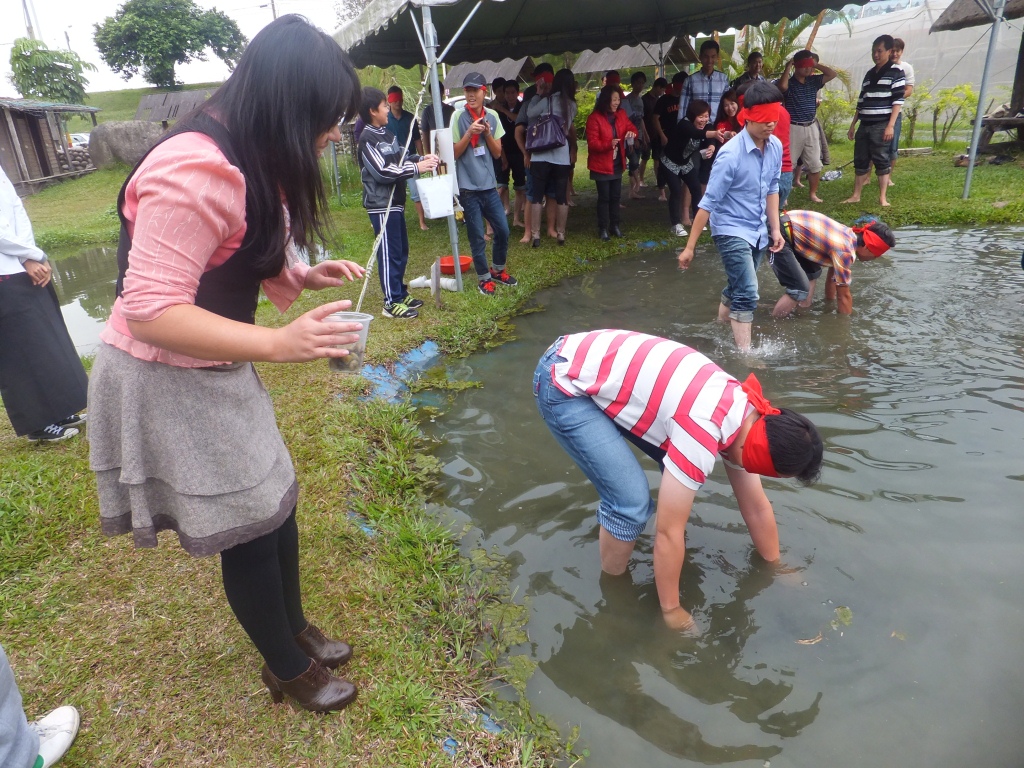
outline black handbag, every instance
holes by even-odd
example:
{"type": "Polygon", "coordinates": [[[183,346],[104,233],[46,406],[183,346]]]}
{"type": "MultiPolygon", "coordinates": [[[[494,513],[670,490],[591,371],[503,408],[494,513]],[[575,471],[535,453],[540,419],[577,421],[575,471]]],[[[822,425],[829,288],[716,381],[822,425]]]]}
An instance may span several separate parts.
{"type": "Polygon", "coordinates": [[[551,112],[551,97],[549,97],[549,112],[527,128],[525,142],[526,150],[532,153],[545,151],[565,146],[567,142],[566,132],[560,119],[551,112]]]}

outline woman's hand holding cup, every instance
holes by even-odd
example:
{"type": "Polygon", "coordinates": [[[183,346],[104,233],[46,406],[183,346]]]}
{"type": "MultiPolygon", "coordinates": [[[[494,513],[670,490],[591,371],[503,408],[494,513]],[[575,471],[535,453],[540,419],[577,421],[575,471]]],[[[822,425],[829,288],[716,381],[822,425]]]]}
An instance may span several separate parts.
{"type": "Polygon", "coordinates": [[[306,313],[282,328],[275,330],[273,353],[270,359],[274,362],[305,362],[321,358],[344,357],[349,352],[336,348],[341,345],[358,343],[360,336],[361,323],[344,323],[325,320],[332,313],[347,310],[353,305],[348,299],[325,304],[306,313]]]}

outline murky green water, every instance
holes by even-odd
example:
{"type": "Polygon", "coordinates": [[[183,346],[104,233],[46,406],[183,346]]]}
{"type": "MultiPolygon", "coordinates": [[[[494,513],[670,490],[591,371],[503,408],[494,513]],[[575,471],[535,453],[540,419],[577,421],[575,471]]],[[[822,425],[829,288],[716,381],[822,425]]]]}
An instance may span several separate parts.
{"type": "Polygon", "coordinates": [[[434,426],[446,472],[442,502],[475,526],[469,545],[498,549],[514,562],[514,586],[530,605],[529,642],[520,650],[539,662],[528,692],[537,709],[564,727],[579,725],[592,768],[734,763],[751,766],[1024,766],[1024,736],[1019,725],[1024,704],[1024,381],[1021,252],[1024,229],[966,231],[903,230],[894,256],[855,268],[853,318],[840,317],[821,302],[797,320],[772,321],[767,311],[781,291],[766,265],[761,271],[762,307],[755,329],[756,357],[735,354],[728,329],[713,322],[723,277],[714,251],[704,248],[687,274],[678,273],[672,253],[629,258],[537,296],[545,311],[517,320],[517,341],[454,364],[454,375],[480,380],[486,386],[458,394],[434,426]],[[784,564],[794,571],[780,576],[758,563],[720,465],[706,485],[691,516],[681,595],[704,632],[695,640],[664,629],[653,583],[650,526],[639,544],[628,579],[600,578],[593,488],[551,437],[537,413],[530,386],[536,360],[558,334],[618,326],[692,343],[741,379],[755,366],[770,399],[811,416],[827,440],[822,483],[808,490],[787,481],[765,480],[779,522],[784,564]]]}
{"type": "Polygon", "coordinates": [[[117,276],[116,247],[96,247],[84,250],[68,256],[51,259],[54,285],[59,298],[64,319],[77,350],[82,355],[92,354],[99,343],[99,334],[102,330],[115,300],[115,283],[117,276]]]}

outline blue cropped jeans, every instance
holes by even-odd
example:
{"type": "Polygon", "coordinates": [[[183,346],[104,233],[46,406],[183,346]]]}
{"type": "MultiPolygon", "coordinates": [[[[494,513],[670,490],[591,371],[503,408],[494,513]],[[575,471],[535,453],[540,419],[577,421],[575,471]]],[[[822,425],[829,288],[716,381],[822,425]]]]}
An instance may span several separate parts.
{"type": "Polygon", "coordinates": [[[767,250],[754,248],[743,237],[728,235],[719,235],[712,238],[721,258],[728,282],[721,295],[721,303],[730,309],[729,315],[732,320],[744,323],[752,323],[759,296],[758,289],[757,270],[767,250]]]}
{"type": "Polygon", "coordinates": [[[561,345],[561,338],[541,358],[535,372],[533,386],[540,414],[557,441],[572,458],[594,486],[599,493],[598,521],[613,537],[621,541],[636,541],[656,509],[646,475],[627,442],[631,442],[656,462],[663,462],[665,452],[622,429],[587,396],[568,396],[553,384],[551,367],[566,360],[556,352],[561,345]]]}

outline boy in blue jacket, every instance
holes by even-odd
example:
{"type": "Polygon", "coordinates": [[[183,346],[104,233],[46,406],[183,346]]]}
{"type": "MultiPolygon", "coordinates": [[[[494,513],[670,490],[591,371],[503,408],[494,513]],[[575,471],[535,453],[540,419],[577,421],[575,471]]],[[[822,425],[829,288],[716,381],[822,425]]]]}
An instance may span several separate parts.
{"type": "Polygon", "coordinates": [[[434,155],[421,156],[406,153],[396,137],[387,127],[389,107],[385,93],[375,88],[363,88],[360,116],[366,125],[359,138],[358,152],[363,188],[363,200],[376,236],[385,231],[377,252],[378,274],[385,300],[382,316],[395,319],[412,319],[418,317],[418,309],[424,304],[421,300],[410,297],[404,278],[409,249],[404,210],[406,195],[406,180],[436,167],[439,159],[434,155]]]}

